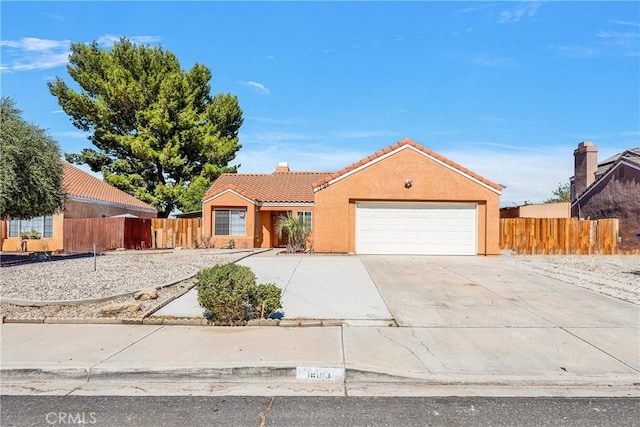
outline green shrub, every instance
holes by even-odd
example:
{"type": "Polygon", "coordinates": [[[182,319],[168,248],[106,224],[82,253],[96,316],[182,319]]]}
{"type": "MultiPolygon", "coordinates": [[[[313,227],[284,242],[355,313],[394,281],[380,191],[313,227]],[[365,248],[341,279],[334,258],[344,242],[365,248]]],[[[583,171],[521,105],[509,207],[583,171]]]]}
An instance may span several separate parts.
{"type": "Polygon", "coordinates": [[[198,301],[201,306],[210,311],[213,319],[224,322],[242,320],[246,320],[249,316],[249,309],[252,303],[251,298],[255,292],[256,280],[255,274],[247,267],[229,263],[202,270],[196,276],[196,287],[198,294],[198,301]]]}
{"type": "Polygon", "coordinates": [[[254,292],[252,295],[252,304],[255,308],[257,314],[263,313],[264,317],[266,318],[281,307],[281,300],[282,290],[274,284],[270,283],[271,284],[261,284],[256,287],[254,292]]]}

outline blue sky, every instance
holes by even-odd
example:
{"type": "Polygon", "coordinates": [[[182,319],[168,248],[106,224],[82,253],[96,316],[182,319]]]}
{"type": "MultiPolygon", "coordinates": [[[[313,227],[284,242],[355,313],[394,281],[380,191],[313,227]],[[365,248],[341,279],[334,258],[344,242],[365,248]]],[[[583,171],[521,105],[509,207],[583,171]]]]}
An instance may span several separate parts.
{"type": "Polygon", "coordinates": [[[598,146],[601,159],[640,144],[640,2],[598,2],[220,2],[1,2],[1,94],[14,98],[26,119],[47,130],[65,152],[77,152],[91,145],[84,134],[72,126],[45,84],[57,76],[71,84],[65,66],[70,42],[98,42],[107,49],[121,35],[141,43],[158,44],[177,55],[184,69],[201,62],[213,71],[212,93],[229,92],[238,96],[245,120],[240,132],[241,148],[234,164],[241,164],[240,172],[272,172],[279,161],[287,161],[292,170],[336,170],[407,137],[506,187],[501,204],[543,201],[573,174],[573,151],[580,141],[592,141],[598,146]]]}

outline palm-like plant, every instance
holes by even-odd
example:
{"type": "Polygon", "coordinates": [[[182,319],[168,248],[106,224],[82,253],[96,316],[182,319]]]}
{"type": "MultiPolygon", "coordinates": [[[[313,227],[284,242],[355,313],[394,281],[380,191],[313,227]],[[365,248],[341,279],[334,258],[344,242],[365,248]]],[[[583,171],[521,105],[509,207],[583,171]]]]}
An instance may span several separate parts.
{"type": "Polygon", "coordinates": [[[287,252],[293,253],[301,252],[305,250],[310,231],[304,224],[303,219],[288,212],[286,216],[280,216],[277,221],[275,227],[275,231],[280,239],[286,231],[287,239],[287,252]]]}

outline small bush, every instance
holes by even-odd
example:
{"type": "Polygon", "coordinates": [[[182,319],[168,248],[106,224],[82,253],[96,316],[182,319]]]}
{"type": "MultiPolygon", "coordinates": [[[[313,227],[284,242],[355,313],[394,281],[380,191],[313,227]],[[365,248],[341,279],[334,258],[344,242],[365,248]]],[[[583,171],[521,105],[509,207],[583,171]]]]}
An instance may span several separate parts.
{"type": "Polygon", "coordinates": [[[256,287],[254,292],[252,295],[252,303],[255,308],[255,310],[258,314],[263,313],[264,318],[268,318],[272,313],[281,308],[281,300],[282,290],[274,284],[270,283],[271,284],[261,284],[256,287]]]}
{"type": "Polygon", "coordinates": [[[198,301],[201,306],[210,311],[213,319],[224,322],[242,320],[246,320],[248,312],[247,308],[251,303],[251,296],[255,293],[256,283],[255,274],[247,267],[229,263],[202,270],[196,276],[196,288],[198,292],[198,301]]]}
{"type": "Polygon", "coordinates": [[[206,317],[221,322],[232,322],[260,317],[262,312],[266,318],[281,307],[281,289],[274,284],[264,284],[256,285],[256,276],[248,267],[230,263],[201,270],[196,276],[196,286],[199,304],[206,309],[206,317]]]}

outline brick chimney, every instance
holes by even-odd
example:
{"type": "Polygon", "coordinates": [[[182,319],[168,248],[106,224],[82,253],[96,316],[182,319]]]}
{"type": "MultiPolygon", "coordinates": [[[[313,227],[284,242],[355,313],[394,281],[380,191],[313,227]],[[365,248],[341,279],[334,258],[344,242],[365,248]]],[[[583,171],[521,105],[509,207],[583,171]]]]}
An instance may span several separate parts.
{"type": "Polygon", "coordinates": [[[275,173],[290,172],[290,170],[287,162],[279,162],[276,168],[275,173]]]}
{"type": "Polygon", "coordinates": [[[576,150],[574,150],[574,190],[575,198],[579,197],[595,180],[595,176],[598,166],[597,154],[598,150],[596,146],[591,142],[581,142],[576,150]]]}

